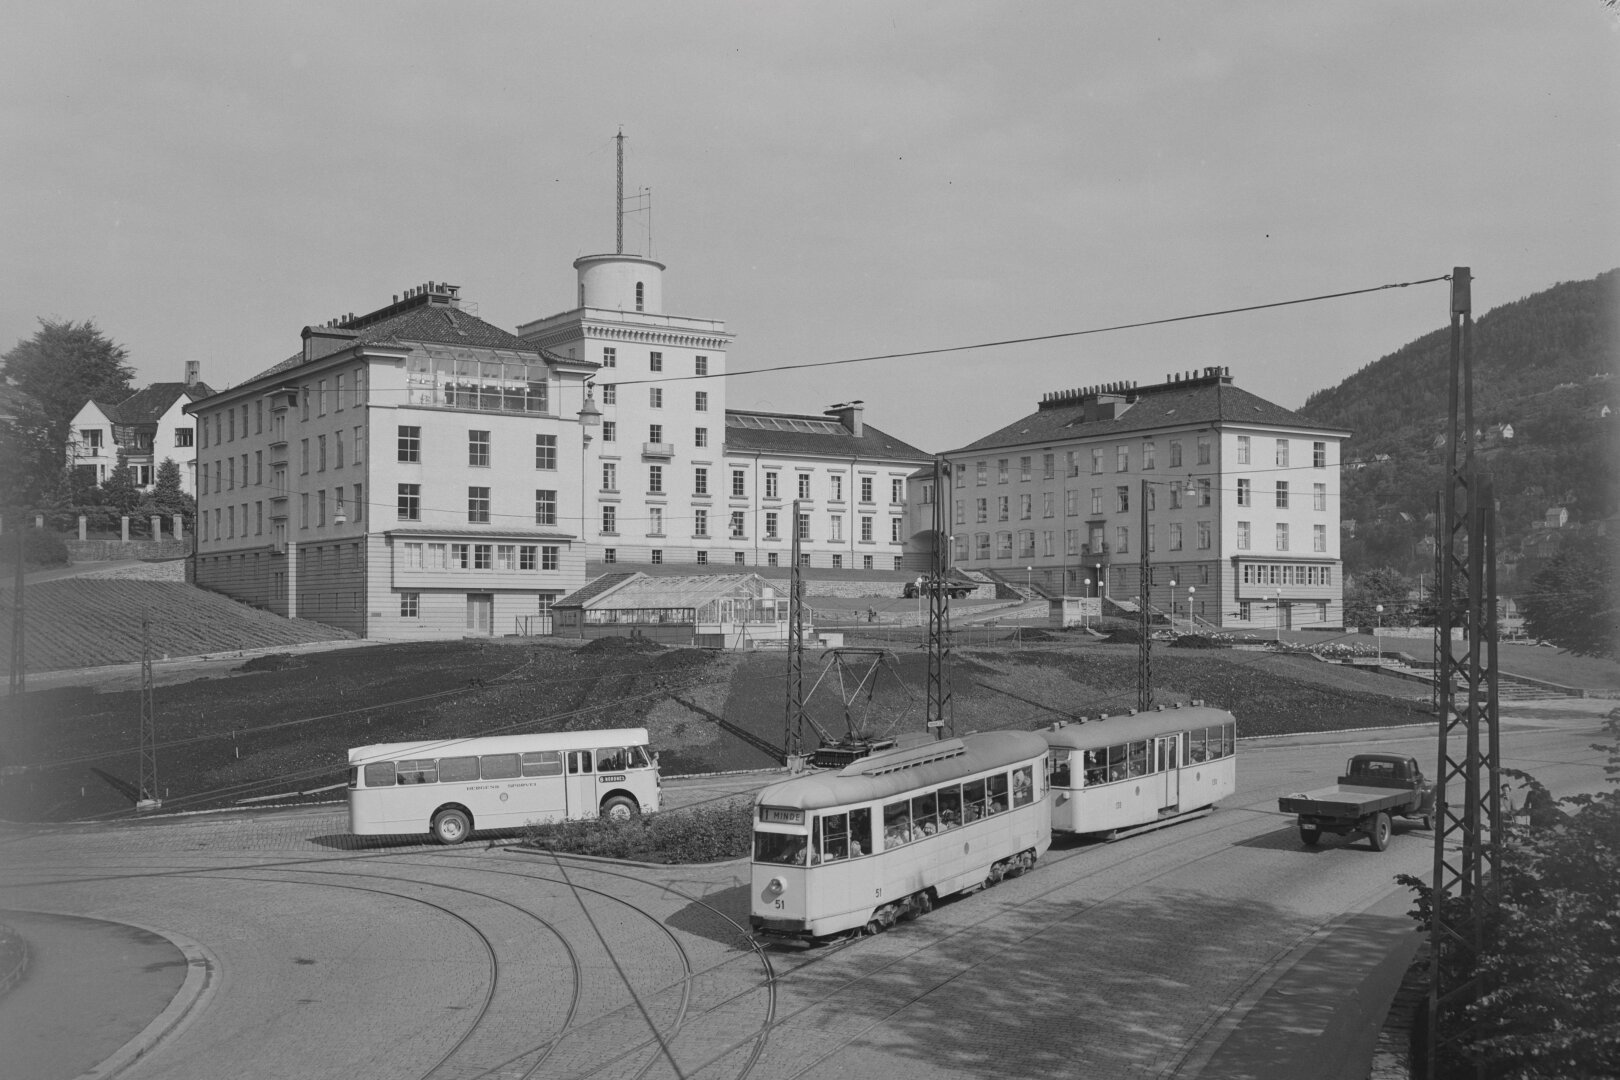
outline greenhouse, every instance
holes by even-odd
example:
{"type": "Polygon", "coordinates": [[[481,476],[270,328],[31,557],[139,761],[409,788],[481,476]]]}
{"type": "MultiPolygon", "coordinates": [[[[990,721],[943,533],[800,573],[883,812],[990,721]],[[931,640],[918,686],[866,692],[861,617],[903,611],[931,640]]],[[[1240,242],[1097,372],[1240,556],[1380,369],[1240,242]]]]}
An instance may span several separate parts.
{"type": "Polygon", "coordinates": [[[686,576],[653,576],[638,572],[607,574],[559,601],[552,608],[554,635],[587,638],[614,636],[635,637],[664,643],[745,650],[762,644],[786,642],[788,632],[789,601],[785,591],[754,574],[686,576]]]}

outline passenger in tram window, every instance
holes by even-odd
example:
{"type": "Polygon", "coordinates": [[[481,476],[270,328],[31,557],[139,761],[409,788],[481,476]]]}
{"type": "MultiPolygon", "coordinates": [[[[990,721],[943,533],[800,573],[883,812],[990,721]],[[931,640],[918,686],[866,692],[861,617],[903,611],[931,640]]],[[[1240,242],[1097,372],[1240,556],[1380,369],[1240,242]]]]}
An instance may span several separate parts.
{"type": "Polygon", "coordinates": [[[988,777],[986,782],[988,803],[987,812],[993,814],[1002,812],[1007,807],[1008,785],[1008,778],[1006,773],[1000,773],[988,777]]]}
{"type": "Polygon", "coordinates": [[[1205,728],[1194,728],[1188,734],[1189,746],[1187,760],[1193,763],[1202,763],[1206,758],[1205,728]]]}
{"type": "Polygon", "coordinates": [[[872,851],[872,813],[870,808],[861,808],[850,811],[851,851],[853,856],[864,856],[872,851]]]}
{"type": "Polygon", "coordinates": [[[1053,749],[1050,759],[1050,771],[1048,781],[1048,786],[1066,788],[1071,786],[1071,754],[1065,751],[1053,749]]]}
{"type": "Polygon", "coordinates": [[[912,801],[913,838],[920,839],[924,836],[934,835],[938,830],[937,806],[938,802],[936,793],[931,792],[927,794],[916,796],[912,801]]]}
{"type": "Polygon", "coordinates": [[[885,849],[891,849],[911,842],[912,836],[909,801],[902,801],[886,805],[884,811],[884,822],[885,826],[884,841],[885,849]]]}
{"type": "Polygon", "coordinates": [[[1026,766],[1014,771],[1012,775],[1012,782],[1013,806],[1021,806],[1029,804],[1033,799],[1032,766],[1026,766]]]}
{"type": "Polygon", "coordinates": [[[1147,773],[1147,745],[1145,741],[1129,743],[1128,776],[1133,777],[1141,777],[1147,773]]]}
{"type": "Polygon", "coordinates": [[[979,779],[964,784],[962,788],[963,794],[964,822],[971,822],[984,816],[984,811],[986,799],[986,788],[984,779],[979,779]]]}
{"type": "Polygon", "coordinates": [[[1122,744],[1108,747],[1108,777],[1110,782],[1126,779],[1127,774],[1127,745],[1122,744]]]}
{"type": "Polygon", "coordinates": [[[961,821],[961,789],[959,785],[952,785],[941,789],[938,793],[940,826],[942,830],[957,827],[961,821]]]}
{"type": "Polygon", "coordinates": [[[1088,786],[1104,784],[1108,781],[1107,748],[1097,748],[1084,751],[1083,761],[1084,783],[1088,786]]]}
{"type": "Polygon", "coordinates": [[[818,865],[822,860],[822,839],[821,820],[817,818],[812,821],[811,836],[808,851],[808,860],[811,865],[818,865]]]}
{"type": "Polygon", "coordinates": [[[812,831],[820,831],[823,837],[821,847],[826,862],[841,860],[848,857],[848,814],[833,814],[818,818],[812,831]]]}

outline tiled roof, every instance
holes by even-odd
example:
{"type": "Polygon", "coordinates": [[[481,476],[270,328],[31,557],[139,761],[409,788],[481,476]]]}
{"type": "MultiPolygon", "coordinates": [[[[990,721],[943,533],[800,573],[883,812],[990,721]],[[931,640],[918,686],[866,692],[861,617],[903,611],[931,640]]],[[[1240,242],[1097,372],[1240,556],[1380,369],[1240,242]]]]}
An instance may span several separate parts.
{"type": "Polygon", "coordinates": [[[1135,403],[1113,418],[1085,420],[1086,406],[1078,398],[1071,404],[1057,404],[1042,409],[958,449],[956,453],[1074,440],[1087,437],[1106,437],[1199,424],[1252,424],[1338,433],[1343,429],[1327,428],[1297,412],[1283,408],[1222,380],[1145,387],[1126,391],[1122,396],[1126,400],[1135,395],[1135,403]]]}
{"type": "MultiPolygon", "coordinates": [[[[203,383],[189,385],[183,382],[160,382],[151,384],[120,402],[114,407],[117,412],[109,414],[109,418],[119,423],[136,425],[157,423],[182,395],[193,402],[212,395],[214,391],[203,383]]],[[[104,412],[108,406],[102,406],[104,412]]]]}
{"type": "Polygon", "coordinates": [[[873,460],[932,461],[930,455],[868,424],[862,424],[862,435],[857,437],[840,423],[828,417],[726,410],[725,448],[727,452],[757,452],[817,456],[856,457],[873,460]],[[776,420],[808,430],[783,430],[758,425],[758,419],[776,420]]]}
{"type": "MultiPolygon", "coordinates": [[[[537,355],[541,352],[536,346],[467,312],[446,304],[431,304],[424,295],[420,303],[354,329],[350,341],[359,344],[398,344],[418,342],[477,348],[497,348],[537,355]]],[[[256,375],[251,381],[279,374],[298,367],[305,361],[301,352],[256,375]]],[[[364,323],[367,317],[363,317],[355,323],[364,323]]],[[[346,329],[346,324],[339,324],[338,329],[346,329]]],[[[349,347],[347,342],[339,347],[349,347]]]]}

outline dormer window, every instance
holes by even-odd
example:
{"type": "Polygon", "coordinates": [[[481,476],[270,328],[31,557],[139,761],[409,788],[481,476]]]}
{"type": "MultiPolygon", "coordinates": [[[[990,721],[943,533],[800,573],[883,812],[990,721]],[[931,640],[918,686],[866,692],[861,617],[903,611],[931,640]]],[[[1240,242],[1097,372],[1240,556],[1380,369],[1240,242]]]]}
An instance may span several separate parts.
{"type": "Polygon", "coordinates": [[[635,288],[635,309],[638,313],[644,310],[644,283],[637,281],[635,288]]]}

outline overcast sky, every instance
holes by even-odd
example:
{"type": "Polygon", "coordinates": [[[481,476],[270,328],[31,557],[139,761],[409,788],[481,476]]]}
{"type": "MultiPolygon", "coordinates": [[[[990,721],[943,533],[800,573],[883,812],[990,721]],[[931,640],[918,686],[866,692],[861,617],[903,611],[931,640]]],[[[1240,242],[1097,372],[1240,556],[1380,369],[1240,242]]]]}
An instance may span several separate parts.
{"type": "MultiPolygon", "coordinates": [[[[1492,3],[968,4],[924,3],[143,3],[11,3],[0,53],[0,351],[33,333],[38,316],[91,320],[130,351],[141,382],[179,379],[191,359],[216,388],[236,383],[296,352],[303,325],[388,304],[391,295],[428,280],[456,282],[486,320],[507,328],[574,306],[573,258],[614,250],[614,133],[627,134],[627,189],[652,188],[651,248],[644,214],[626,224],[626,249],[665,261],[665,311],[727,322],[733,371],[1079,330],[1427,278],[1471,265],[1476,316],[1501,303],[1620,265],[1620,20],[1598,0],[1492,3]]],[[[954,354],[730,379],[729,406],[809,413],[852,397],[865,400],[868,421],[931,452],[961,445],[1032,410],[1045,391],[1225,364],[1239,385],[1289,408],[1447,320],[1444,283],[1218,319],[954,354]]]]}

